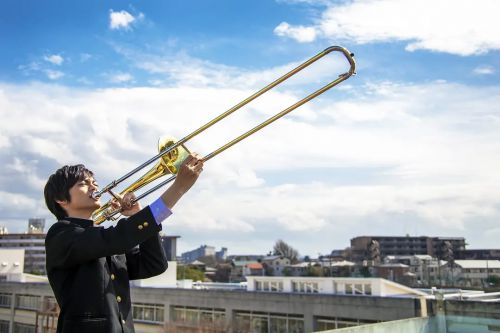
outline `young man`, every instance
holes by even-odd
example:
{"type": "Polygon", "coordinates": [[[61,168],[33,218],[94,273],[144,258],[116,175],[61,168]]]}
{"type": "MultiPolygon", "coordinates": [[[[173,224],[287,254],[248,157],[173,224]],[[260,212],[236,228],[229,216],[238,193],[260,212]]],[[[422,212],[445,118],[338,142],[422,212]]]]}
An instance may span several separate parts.
{"type": "Polygon", "coordinates": [[[100,206],[100,202],[92,197],[92,193],[98,189],[92,173],[82,165],[64,166],[50,176],[44,190],[45,200],[48,208],[59,220],[48,231],[45,242],[46,252],[46,263],[49,281],[61,310],[58,320],[57,333],[129,333],[134,331],[129,284],[129,280],[147,278],[163,273],[167,268],[167,261],[158,232],[162,229],[161,222],[171,214],[170,210],[176,203],[194,184],[203,169],[203,162],[198,155],[192,154],[184,161],[173,184],[151,205],[141,210],[139,203],[131,204],[131,200],[135,198],[132,193],[126,195],[114,205],[120,205],[123,210],[122,214],[129,217],[120,220],[116,225],[106,228],[94,226],[90,215],[100,206]]]}

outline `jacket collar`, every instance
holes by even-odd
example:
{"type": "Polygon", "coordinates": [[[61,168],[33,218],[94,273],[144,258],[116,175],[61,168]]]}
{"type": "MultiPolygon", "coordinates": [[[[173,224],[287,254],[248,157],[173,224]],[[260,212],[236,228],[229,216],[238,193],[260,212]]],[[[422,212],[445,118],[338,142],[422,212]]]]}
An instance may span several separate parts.
{"type": "Polygon", "coordinates": [[[67,217],[63,219],[66,220],[72,223],[78,224],[80,226],[84,228],[92,227],[93,225],[93,220],[87,219],[77,218],[71,217],[67,217]]]}

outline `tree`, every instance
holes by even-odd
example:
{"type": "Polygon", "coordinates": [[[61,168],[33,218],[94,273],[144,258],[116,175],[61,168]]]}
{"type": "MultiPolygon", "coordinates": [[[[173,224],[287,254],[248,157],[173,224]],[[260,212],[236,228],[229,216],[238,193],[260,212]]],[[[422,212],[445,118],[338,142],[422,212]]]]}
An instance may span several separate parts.
{"type": "Polygon", "coordinates": [[[494,275],[490,275],[486,280],[489,285],[494,287],[499,286],[500,286],[500,276],[494,275]]]}
{"type": "Polygon", "coordinates": [[[232,268],[233,267],[229,264],[218,264],[216,268],[217,268],[215,275],[215,281],[213,282],[229,282],[232,268]]]}
{"type": "Polygon", "coordinates": [[[204,281],[204,273],[201,271],[197,269],[179,265],[177,268],[177,278],[178,280],[189,279],[195,281],[204,281]]]}
{"type": "Polygon", "coordinates": [[[371,240],[367,247],[368,256],[369,260],[373,261],[375,263],[379,263],[381,258],[380,255],[380,246],[379,242],[375,240],[371,240]]]}
{"type": "Polygon", "coordinates": [[[360,272],[361,276],[366,277],[371,277],[371,272],[370,272],[368,267],[364,266],[362,268],[361,266],[360,272]]]}
{"type": "Polygon", "coordinates": [[[278,255],[286,258],[290,260],[292,264],[298,262],[298,259],[299,255],[298,251],[289,245],[285,242],[283,240],[279,239],[280,240],[277,240],[273,248],[273,253],[274,255],[278,255]]]}
{"type": "Polygon", "coordinates": [[[310,266],[307,267],[305,272],[301,275],[304,276],[309,276],[316,277],[323,276],[323,272],[322,268],[323,267],[310,265],[310,266]]]}

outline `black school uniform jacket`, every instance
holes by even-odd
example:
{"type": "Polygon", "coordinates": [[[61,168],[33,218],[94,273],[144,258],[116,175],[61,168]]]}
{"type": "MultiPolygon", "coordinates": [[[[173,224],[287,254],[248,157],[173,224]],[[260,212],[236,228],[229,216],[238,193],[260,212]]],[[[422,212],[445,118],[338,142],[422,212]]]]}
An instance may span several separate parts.
{"type": "Polygon", "coordinates": [[[162,227],[156,223],[149,207],[145,207],[140,212],[126,219],[122,219],[112,227],[106,228],[93,226],[92,220],[69,218],[56,222],[48,231],[45,242],[48,279],[61,310],[58,320],[57,333],[134,333],[130,294],[129,280],[148,278],[163,273],[167,268],[167,260],[158,233],[162,227]]]}

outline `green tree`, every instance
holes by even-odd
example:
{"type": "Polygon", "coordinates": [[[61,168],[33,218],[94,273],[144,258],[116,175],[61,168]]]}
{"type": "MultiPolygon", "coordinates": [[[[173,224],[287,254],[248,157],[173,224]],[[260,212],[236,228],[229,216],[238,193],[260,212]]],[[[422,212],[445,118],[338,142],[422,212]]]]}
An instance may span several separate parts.
{"type": "Polygon", "coordinates": [[[189,279],[195,281],[204,281],[204,273],[198,269],[192,268],[185,266],[178,266],[177,269],[177,278],[178,280],[189,279]]]}
{"type": "Polygon", "coordinates": [[[500,276],[495,275],[491,275],[487,278],[486,282],[492,286],[500,286],[500,276]]]}
{"type": "Polygon", "coordinates": [[[364,266],[360,269],[360,274],[364,277],[371,277],[371,274],[368,267],[364,266]]]}
{"type": "Polygon", "coordinates": [[[323,271],[321,267],[317,266],[311,266],[308,266],[306,270],[303,274],[303,276],[307,276],[316,277],[323,276],[323,271]]]}

